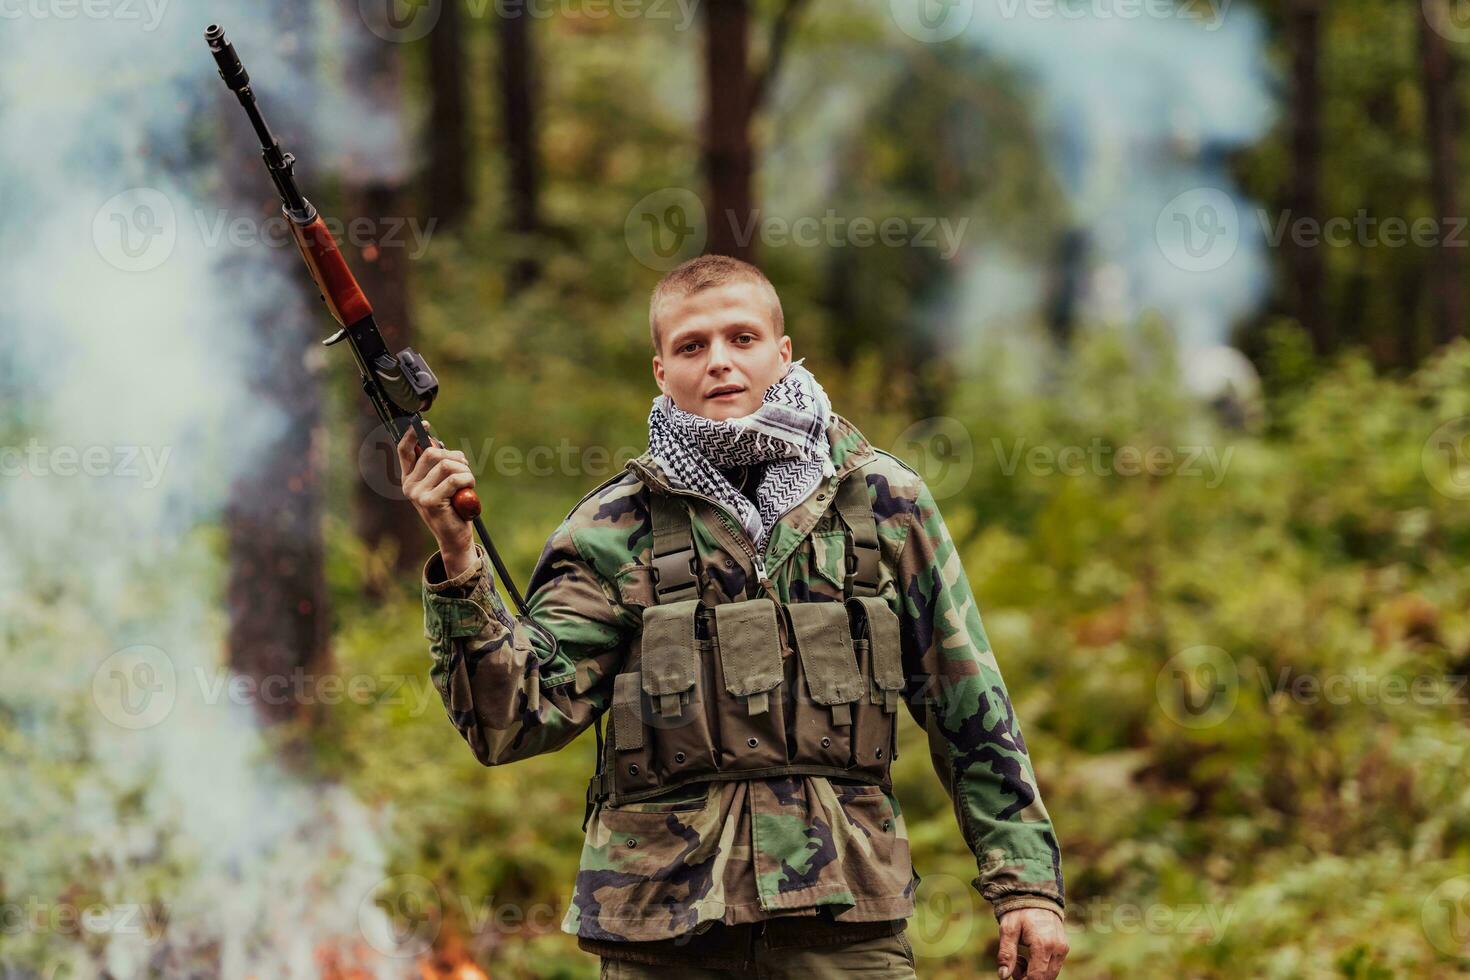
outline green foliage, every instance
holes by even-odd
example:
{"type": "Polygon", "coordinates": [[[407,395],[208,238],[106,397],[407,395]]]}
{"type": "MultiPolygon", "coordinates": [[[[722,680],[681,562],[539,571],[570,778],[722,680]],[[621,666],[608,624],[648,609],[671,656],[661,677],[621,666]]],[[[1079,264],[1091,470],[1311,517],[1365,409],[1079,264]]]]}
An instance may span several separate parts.
{"type": "MultiPolygon", "coordinates": [[[[1062,840],[1072,920],[1072,976],[1310,977],[1453,976],[1464,964],[1429,943],[1424,900],[1441,882],[1470,872],[1470,801],[1461,776],[1470,762],[1462,681],[1470,665],[1470,576],[1462,567],[1470,521],[1462,503],[1438,493],[1427,480],[1419,449],[1440,422],[1470,413],[1470,347],[1455,347],[1406,380],[1376,378],[1360,358],[1348,357],[1291,397],[1272,401],[1270,431],[1255,437],[1222,429],[1178,391],[1167,337],[1151,328],[1088,335],[1068,362],[1045,366],[1044,395],[1028,394],[1002,351],[987,352],[965,370],[949,413],[971,436],[969,480],[940,503],[961,548],[1062,840]],[[1218,648],[1236,673],[1233,707],[1208,725],[1184,725],[1167,689],[1172,657],[1199,646],[1218,648]],[[1070,476],[1015,456],[1018,441],[1029,447],[1171,447],[1172,471],[1129,476],[1120,462],[1070,476]],[[1215,455],[1217,470],[1185,471],[1183,456],[1197,448],[1215,455]]],[[[559,755],[504,769],[480,770],[433,700],[421,712],[356,706],[335,715],[322,743],[361,794],[393,807],[400,866],[476,903],[547,904],[563,911],[579,855],[581,796],[593,755],[587,738],[559,755]]],[[[971,976],[993,931],[988,912],[966,889],[974,870],[917,728],[906,724],[896,776],[919,871],[926,879],[913,929],[929,976],[971,976]]],[[[548,354],[537,376],[507,380],[536,404],[550,404],[564,431],[593,442],[624,409],[634,417],[620,436],[635,440],[644,383],[629,379],[627,396],[581,397],[601,376],[548,354]]],[[[400,603],[347,617],[337,647],[344,669],[423,676],[417,596],[400,603]]],[[[528,568],[536,543],[592,479],[516,491],[512,567],[528,568]]],[[[893,446],[922,469],[935,461],[892,440],[907,421],[864,406],[853,418],[878,444],[893,446]]],[[[502,975],[519,975],[519,933],[486,950],[502,975]]],[[[538,963],[553,949],[583,975],[569,937],[536,938],[538,963]]],[[[492,509],[492,526],[510,530],[514,522],[492,509]]]]}

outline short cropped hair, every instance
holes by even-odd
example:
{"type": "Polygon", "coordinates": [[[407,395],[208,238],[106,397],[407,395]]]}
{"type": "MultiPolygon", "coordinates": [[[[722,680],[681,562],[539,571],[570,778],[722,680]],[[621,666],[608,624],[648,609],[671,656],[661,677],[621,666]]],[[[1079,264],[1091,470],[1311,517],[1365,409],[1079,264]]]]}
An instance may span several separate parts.
{"type": "Polygon", "coordinates": [[[687,296],[708,289],[739,281],[754,282],[764,287],[770,298],[771,314],[776,337],[784,336],[784,317],[780,301],[773,286],[765,275],[753,265],[729,256],[709,254],[686,261],[663,276],[651,294],[649,310],[650,334],[654,352],[659,353],[658,309],[665,300],[687,296]]]}

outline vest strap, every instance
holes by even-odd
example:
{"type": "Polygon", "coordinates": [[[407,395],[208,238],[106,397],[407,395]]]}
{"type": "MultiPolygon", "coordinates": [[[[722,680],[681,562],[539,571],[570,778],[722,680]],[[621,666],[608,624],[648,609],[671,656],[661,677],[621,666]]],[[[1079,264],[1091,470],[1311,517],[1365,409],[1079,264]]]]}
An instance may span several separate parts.
{"type": "Polygon", "coordinates": [[[652,564],[655,592],[660,603],[671,602],[697,598],[700,592],[696,569],[696,554],[693,542],[689,511],[685,505],[671,495],[650,491],[650,503],[653,532],[652,564]]]}
{"type": "Polygon", "coordinates": [[[622,672],[615,677],[614,693],[612,704],[612,722],[614,745],[617,750],[622,751],[641,749],[644,745],[644,730],[642,714],[641,672],[622,672]]]}
{"type": "Polygon", "coordinates": [[[859,472],[844,479],[838,488],[836,502],[839,513],[850,532],[853,547],[846,553],[846,570],[844,590],[848,597],[877,595],[879,583],[880,550],[876,519],[871,506],[865,477],[859,472]]]}

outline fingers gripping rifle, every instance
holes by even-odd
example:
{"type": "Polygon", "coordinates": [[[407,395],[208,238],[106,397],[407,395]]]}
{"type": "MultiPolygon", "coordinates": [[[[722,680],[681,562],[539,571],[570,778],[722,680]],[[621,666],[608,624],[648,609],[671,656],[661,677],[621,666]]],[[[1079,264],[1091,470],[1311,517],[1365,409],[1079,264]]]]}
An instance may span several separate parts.
{"type": "MultiPolygon", "coordinates": [[[[283,209],[304,260],[326,306],[341,328],[323,343],[326,347],[347,341],[359,368],[362,388],[395,443],[411,427],[420,447],[426,449],[435,445],[424,426],[421,414],[430,408],[438,392],[438,381],[422,356],[409,348],[391,355],[379,331],[370,304],[315,207],[301,194],[294,177],[295,156],[284,151],[266,124],[256,102],[248,74],[221,27],[210,24],[204,35],[226,85],[235,93],[246,112],[262,146],[265,164],[283,201],[283,209]]],[[[472,487],[458,490],[451,502],[456,514],[472,523],[499,577],[523,618],[530,619],[527,607],[480,518],[481,504],[472,487]]]]}

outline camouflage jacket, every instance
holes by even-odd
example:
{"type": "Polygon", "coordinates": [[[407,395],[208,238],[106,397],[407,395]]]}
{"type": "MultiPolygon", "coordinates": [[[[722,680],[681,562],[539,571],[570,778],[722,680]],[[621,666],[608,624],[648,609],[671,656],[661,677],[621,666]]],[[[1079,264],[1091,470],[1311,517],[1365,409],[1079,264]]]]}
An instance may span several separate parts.
{"type": "MultiPolygon", "coordinates": [[[[878,524],[882,560],[880,594],[900,616],[907,709],[927,734],[930,755],[979,868],[974,883],[998,915],[1021,906],[1061,910],[1063,891],[1059,846],[1037,789],[1026,747],[961,563],[935,501],[920,476],[897,459],[871,446],[851,423],[837,416],[829,433],[836,472],[772,530],[764,558],[770,578],[783,601],[842,599],[844,531],[832,503],[840,480],[865,479],[878,524]]],[[[880,787],[805,776],[714,782],[673,790],[651,802],[597,807],[588,826],[575,891],[562,928],[586,939],[636,941],[675,938],[706,922],[745,923],[775,916],[826,913],[845,923],[906,918],[913,912],[915,876],[898,799],[880,787]]],[[[440,556],[431,556],[424,573],[425,628],[432,654],[431,675],[455,725],[484,765],[507,763],[563,748],[607,710],[627,646],[653,596],[650,569],[652,538],[646,482],[669,489],[653,458],[646,454],[583,498],[551,536],[529,582],[531,616],[554,637],[554,645],[512,615],[489,580],[483,549],[470,571],[446,581],[440,556]]],[[[713,604],[754,596],[753,544],[719,517],[714,503],[688,497],[704,601],[713,604]]]]}

